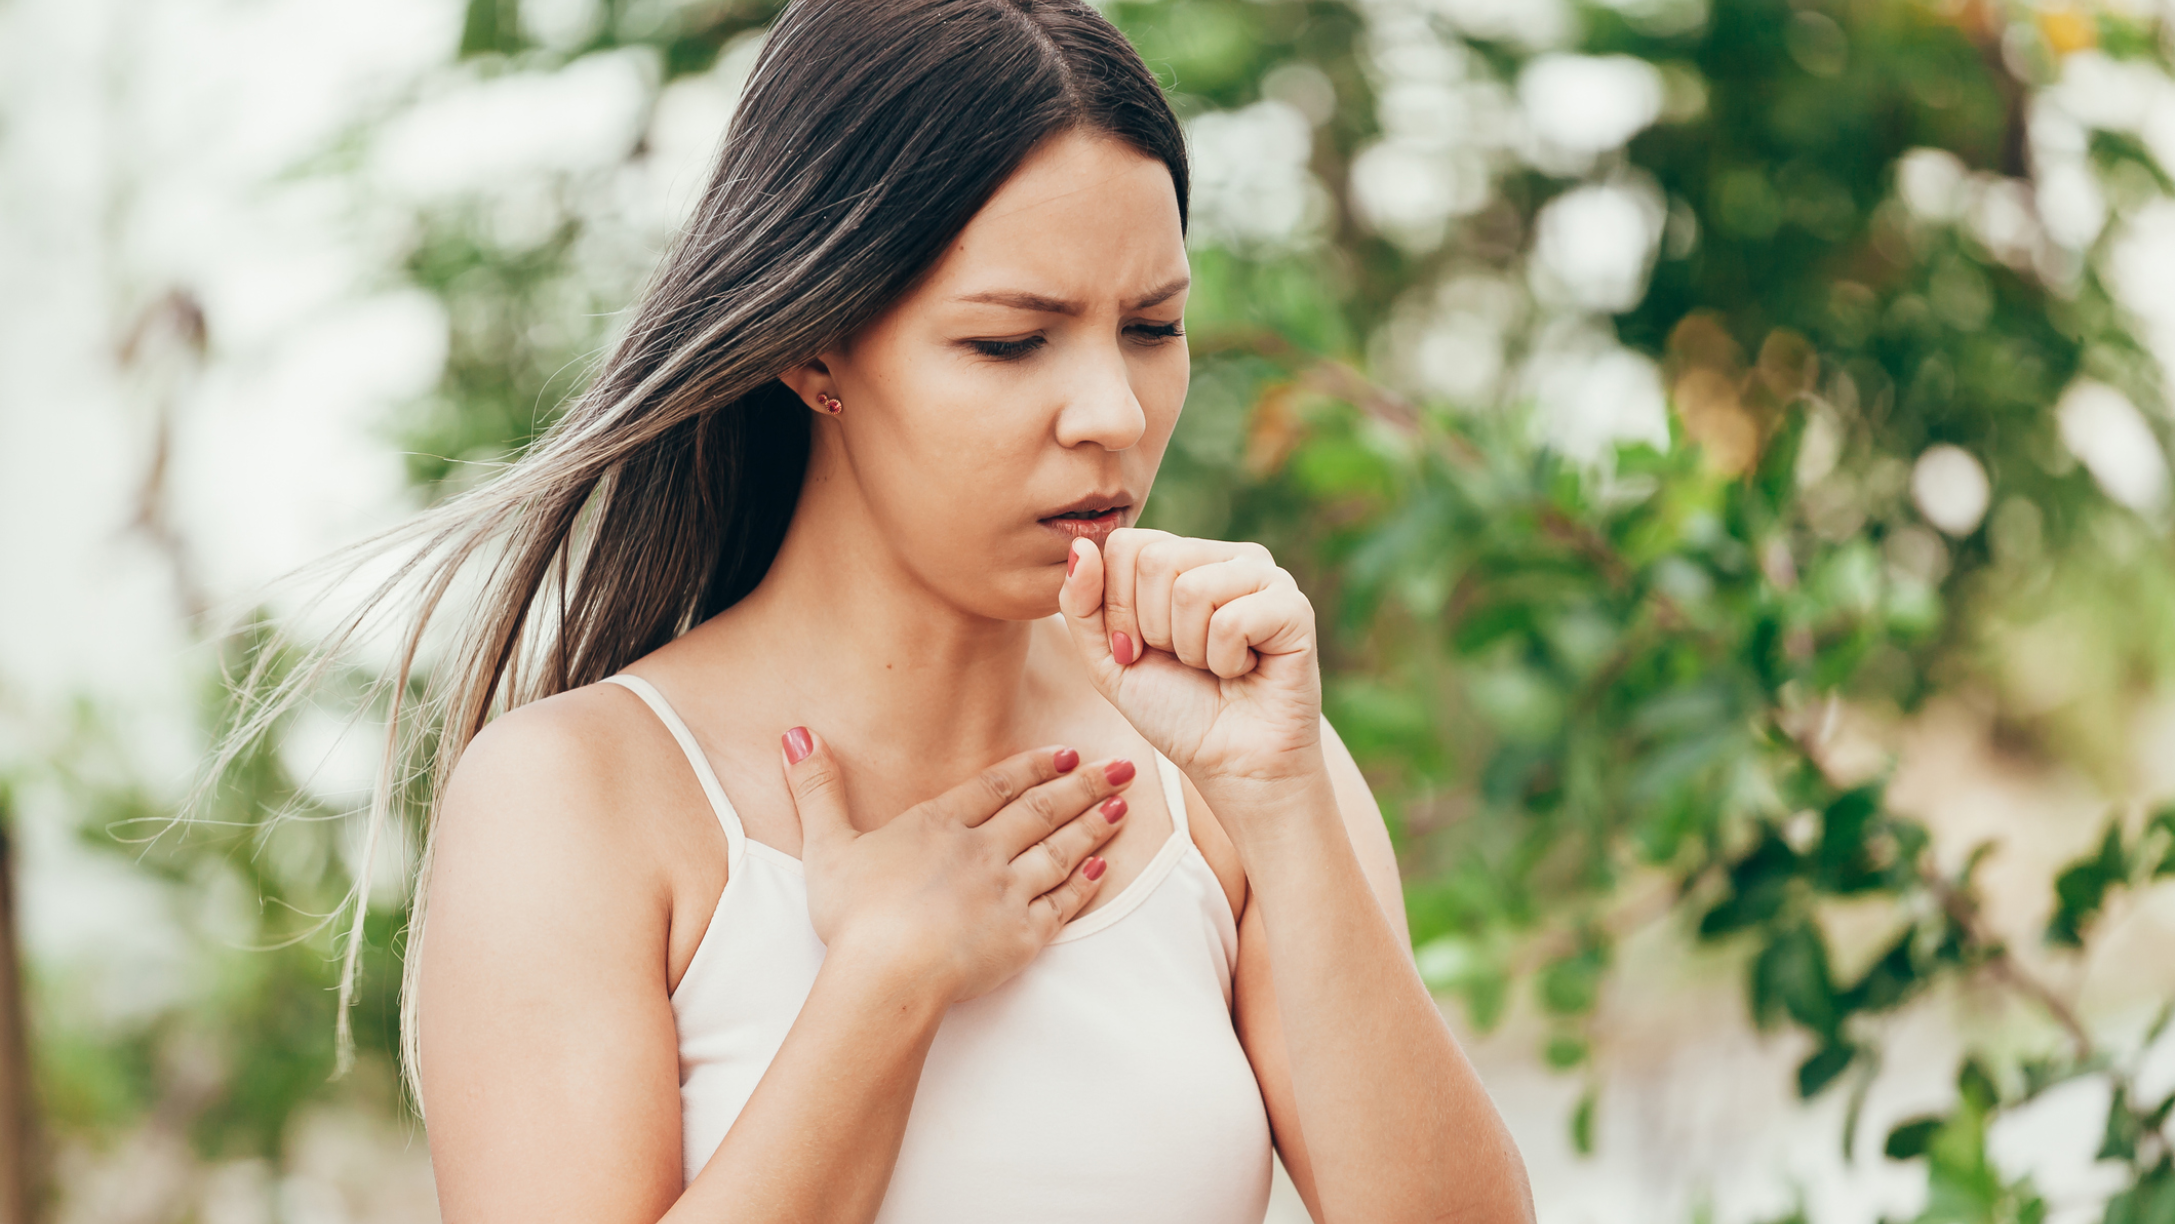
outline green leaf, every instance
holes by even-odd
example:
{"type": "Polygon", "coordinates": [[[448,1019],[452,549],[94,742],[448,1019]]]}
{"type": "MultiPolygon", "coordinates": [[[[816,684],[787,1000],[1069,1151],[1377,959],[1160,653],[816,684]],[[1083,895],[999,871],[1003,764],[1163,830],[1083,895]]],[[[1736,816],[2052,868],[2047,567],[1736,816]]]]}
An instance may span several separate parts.
{"type": "Polygon", "coordinates": [[[1858,1069],[1853,1087],[1848,1099],[1842,1131],[1841,1150],[1846,1159],[1853,1159],[1857,1148],[1857,1138],[1864,1107],[1874,1082],[1878,1077],[1882,1061],[1879,1046],[1861,1047],[1855,1065],[1858,1069]]]}
{"type": "Polygon", "coordinates": [[[1544,1056],[1549,1066],[1557,1070],[1565,1070],[1576,1066],[1585,1061],[1589,1054],[1589,1043],[1579,1036],[1559,1035],[1550,1039],[1546,1046],[1544,1056]]]}
{"type": "Polygon", "coordinates": [[[1802,922],[1778,931],[1751,966],[1754,1019],[1764,1027],[1782,1013],[1834,1044],[1838,1042],[1841,1017],[1830,976],[1824,939],[1816,927],[1802,922]]]}
{"type": "Polygon", "coordinates": [[[1801,1063],[1796,1074],[1798,1091],[1801,1099],[1810,1099],[1824,1089],[1848,1068],[1857,1055],[1856,1047],[1843,1043],[1835,1043],[1824,1046],[1801,1063]]]}
{"type": "Polygon", "coordinates": [[[2115,1087],[2109,1109],[2102,1144],[2096,1155],[2097,1159],[2131,1160],[2135,1158],[2138,1141],[2143,1131],[2141,1121],[2128,1104],[2127,1085],[2118,1083],[2115,1087]]]}
{"type": "Polygon", "coordinates": [[[1580,1156],[1591,1156],[1594,1151],[1594,1125],[1597,1102],[1597,1089],[1589,1086],[1579,1099],[1572,1116],[1570,1126],[1571,1137],[1574,1148],[1580,1156]]]}
{"type": "Polygon", "coordinates": [[[1975,1056],[1962,1062],[1958,1075],[1958,1089],[1965,1103],[1974,1113],[1982,1115],[1992,1111],[2000,1101],[2000,1093],[1991,1076],[1984,1066],[1975,1056]]]}
{"type": "Polygon", "coordinates": [[[1589,1012],[1597,1000],[1600,984],[1607,966],[1607,953],[1604,945],[1590,942],[1579,950],[1557,959],[1543,970],[1540,981],[1541,1001],[1550,1012],[1560,1015],[1579,1015],[1589,1012]]]}
{"type": "Polygon", "coordinates": [[[2164,849],[2158,861],[2151,869],[2152,878],[2157,879],[2175,874],[2175,807],[2164,807],[2155,813],[2147,825],[2147,831],[2157,831],[2165,835],[2167,839],[2164,849]]]}
{"type": "Polygon", "coordinates": [[[2056,909],[2048,924],[2045,938],[2048,943],[2071,947],[2082,947],[2084,930],[2103,905],[2108,890],[2125,882],[2129,874],[2129,863],[2123,847],[2120,821],[2118,817],[2109,822],[2098,852],[2093,856],[2077,861],[2060,873],[2055,880],[2056,909]]]}
{"type": "Polygon", "coordinates": [[[1500,974],[1477,974],[1465,980],[1460,990],[1467,1003],[1469,1017],[1476,1029],[1484,1033],[1492,1031],[1500,1022],[1507,1006],[1509,994],[1510,979],[1500,974]]]}
{"type": "Polygon", "coordinates": [[[1702,938],[1713,939],[1768,922],[1778,914],[1788,896],[1789,885],[1800,866],[1799,856],[1772,830],[1746,856],[1731,866],[1728,877],[1731,894],[1713,907],[1702,917],[1698,932],[1702,938]]]}
{"type": "Polygon", "coordinates": [[[2164,1155],[2138,1182],[2109,1200],[2103,1218],[2103,1224],[2175,1224],[2175,1161],[2164,1155]]]}
{"type": "Polygon", "coordinates": [[[1828,891],[1842,893],[1858,892],[1876,881],[1867,853],[1866,838],[1880,809],[1882,789],[1878,784],[1847,791],[1829,804],[1823,813],[1821,837],[1813,855],[1819,884],[1828,891]]]}
{"type": "Polygon", "coordinates": [[[1938,1116],[1923,1116],[1900,1124],[1891,1130],[1884,1144],[1883,1150],[1888,1159],[1905,1160],[1916,1158],[1925,1154],[1933,1136],[1945,1124],[1945,1118],[1938,1116]]]}
{"type": "Polygon", "coordinates": [[[1479,654],[1499,641],[1512,636],[1531,636],[1537,634],[1536,610],[1531,604],[1513,601],[1502,601],[1473,608],[1457,619],[1451,634],[1452,645],[1461,655],[1479,654]]]}
{"type": "Polygon", "coordinates": [[[1924,982],[1914,951],[1917,937],[1915,931],[1905,930],[1845,994],[1842,1008],[1847,1011],[1883,1012],[1894,1008],[1912,996],[1924,982]]]}

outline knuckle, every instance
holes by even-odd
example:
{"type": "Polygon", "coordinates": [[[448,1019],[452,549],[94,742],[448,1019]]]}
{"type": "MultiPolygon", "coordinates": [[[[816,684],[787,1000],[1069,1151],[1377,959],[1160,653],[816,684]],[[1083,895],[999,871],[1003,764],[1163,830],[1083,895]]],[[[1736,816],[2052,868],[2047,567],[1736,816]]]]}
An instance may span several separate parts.
{"type": "Polygon", "coordinates": [[[1078,815],[1107,795],[1115,792],[1117,788],[1111,784],[1105,767],[1080,771],[1088,776],[1080,778],[1073,796],[1074,815],[1078,815]]]}
{"type": "Polygon", "coordinates": [[[1270,565],[1275,564],[1273,555],[1269,549],[1257,542],[1247,541],[1239,545],[1240,556],[1270,565]]]}
{"type": "Polygon", "coordinates": [[[1009,773],[1001,768],[991,766],[977,774],[975,784],[986,796],[1000,806],[1011,802],[1017,796],[1017,790],[1009,773]]]}
{"type": "Polygon", "coordinates": [[[1054,838],[1037,843],[1053,869],[1061,880],[1071,869],[1070,855],[1056,843],[1054,838]]]}
{"type": "Polygon", "coordinates": [[[1116,835],[1118,826],[1103,818],[1097,813],[1092,819],[1084,817],[1081,822],[1084,843],[1083,852],[1098,848],[1116,835]]]}
{"type": "Polygon", "coordinates": [[[841,786],[841,777],[835,765],[826,759],[813,759],[803,763],[803,767],[795,772],[792,783],[795,793],[804,798],[824,797],[838,792],[841,786]]]}
{"type": "Polygon", "coordinates": [[[1021,802],[1027,811],[1033,814],[1043,826],[1053,828],[1062,823],[1064,818],[1061,805],[1057,803],[1055,797],[1047,790],[1038,789],[1027,794],[1021,802]]]}

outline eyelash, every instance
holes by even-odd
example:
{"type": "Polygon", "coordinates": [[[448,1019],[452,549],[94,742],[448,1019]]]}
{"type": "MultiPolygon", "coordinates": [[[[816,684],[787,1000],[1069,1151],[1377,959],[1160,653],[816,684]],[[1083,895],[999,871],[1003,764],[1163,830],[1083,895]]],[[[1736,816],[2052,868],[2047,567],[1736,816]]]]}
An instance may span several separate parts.
{"type": "MultiPolygon", "coordinates": [[[[1018,360],[1046,344],[1045,338],[1038,335],[1016,340],[970,340],[966,342],[981,356],[1000,361],[1018,360]]],[[[1128,329],[1145,337],[1148,343],[1159,343],[1165,340],[1183,336],[1185,332],[1179,323],[1140,324],[1128,329]]]]}

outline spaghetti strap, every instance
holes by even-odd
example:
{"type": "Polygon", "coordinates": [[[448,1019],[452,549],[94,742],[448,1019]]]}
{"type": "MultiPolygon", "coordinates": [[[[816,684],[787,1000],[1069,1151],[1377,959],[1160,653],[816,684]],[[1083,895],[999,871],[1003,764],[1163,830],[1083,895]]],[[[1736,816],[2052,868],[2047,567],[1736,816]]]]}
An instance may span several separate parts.
{"type": "Polygon", "coordinates": [[[1155,755],[1157,768],[1163,784],[1165,801],[1169,812],[1174,834],[1190,836],[1181,771],[1158,751],[1155,755]]]}
{"type": "Polygon", "coordinates": [[[690,730],[655,686],[640,677],[627,673],[619,673],[605,678],[603,682],[616,684],[629,690],[643,700],[673,736],[691,765],[726,835],[728,844],[728,870],[737,876],[746,838],[739,818],[706,756],[701,751],[690,730]]]}

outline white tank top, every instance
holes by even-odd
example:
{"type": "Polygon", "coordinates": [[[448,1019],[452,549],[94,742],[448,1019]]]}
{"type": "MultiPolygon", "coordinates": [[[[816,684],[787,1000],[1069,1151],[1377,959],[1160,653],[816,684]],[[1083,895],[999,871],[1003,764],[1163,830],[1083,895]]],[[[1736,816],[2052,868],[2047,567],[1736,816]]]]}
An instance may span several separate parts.
{"type": "MultiPolygon", "coordinates": [[[[897,1162],[876,1224],[1003,1224],[1125,1221],[1129,1224],[1261,1224],[1270,1192],[1270,1137],[1259,1087],[1232,1025],[1232,984],[1238,936],[1226,893],[1190,837],[1179,771],[1159,754],[1156,761],[1174,829],[1140,876],[1098,909],[1068,924],[1030,964],[995,992],[951,1007],[928,1052],[897,1162]]],[[[745,835],[737,814],[688,729],[653,685],[629,674],[609,677],[644,699],[682,747],[725,831],[729,876],[703,939],[671,999],[678,1032],[685,1180],[693,1181],[748,1101],[812,988],[826,950],[810,926],[802,862],[745,835]]]]}

